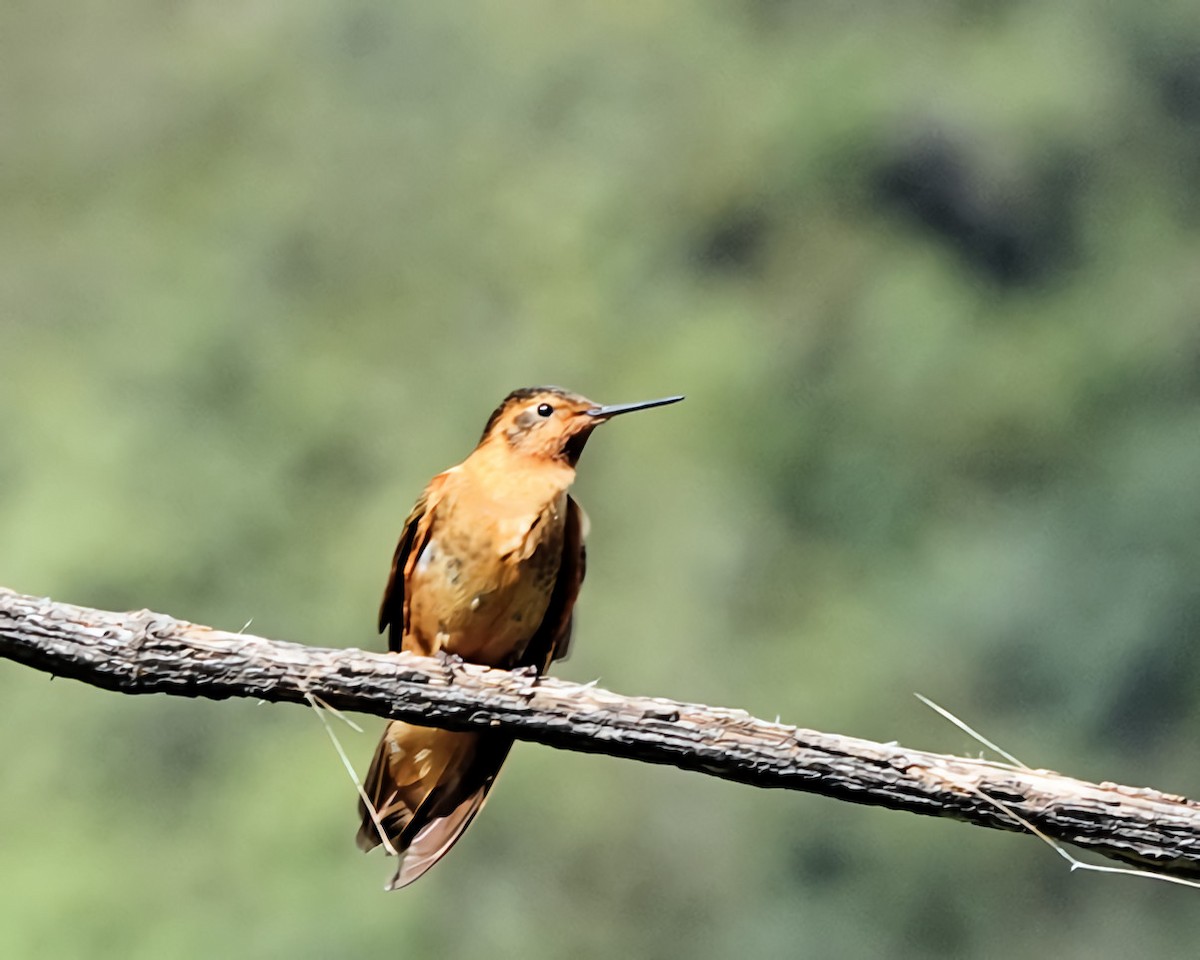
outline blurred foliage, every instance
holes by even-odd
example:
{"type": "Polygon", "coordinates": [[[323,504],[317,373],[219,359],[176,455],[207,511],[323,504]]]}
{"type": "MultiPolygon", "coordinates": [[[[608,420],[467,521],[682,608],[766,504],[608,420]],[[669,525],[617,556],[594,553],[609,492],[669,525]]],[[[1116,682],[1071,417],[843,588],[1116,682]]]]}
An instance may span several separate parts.
{"type": "MultiPolygon", "coordinates": [[[[464,456],[494,403],[513,386],[555,381],[610,403],[686,391],[688,403],[609,428],[590,443],[576,490],[594,524],[570,677],[622,690],[733,705],[808,726],[956,752],[978,749],[911,698],[919,689],[1037,767],[1200,794],[1193,736],[1200,708],[1200,13],[1185,2],[691,3],[175,3],[123,1],[0,7],[0,404],[0,584],[105,608],[154,608],[197,621],[311,643],[375,647],[374,610],[401,521],[427,476],[464,456]]],[[[0,664],[5,719],[0,923],[10,956],[641,956],[1180,957],[1200,936],[1194,891],[1069,872],[1037,841],[616,761],[519,746],[486,813],[448,860],[412,890],[384,896],[385,863],[356,853],[353,792],[314,717],[294,708],[120,697],[0,664]]],[[[364,766],[379,723],[348,744],[364,766]]]]}

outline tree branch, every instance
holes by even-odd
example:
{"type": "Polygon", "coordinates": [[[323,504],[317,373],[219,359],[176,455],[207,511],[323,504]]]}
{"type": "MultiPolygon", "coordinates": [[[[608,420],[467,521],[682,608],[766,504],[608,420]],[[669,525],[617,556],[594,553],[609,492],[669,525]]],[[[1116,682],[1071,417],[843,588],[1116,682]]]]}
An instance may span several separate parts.
{"type": "Polygon", "coordinates": [[[965,821],[980,826],[1021,832],[1026,828],[986,798],[992,798],[1051,837],[1175,876],[1200,878],[1200,804],[1153,790],[1081,781],[1050,772],[926,752],[766,722],[740,711],[652,698],[626,697],[590,686],[408,655],[310,647],[211,629],[148,611],[116,613],[53,602],[0,589],[0,655],[51,674],[128,694],[158,693],[215,699],[240,697],[304,704],[309,693],[337,708],[452,729],[501,728],[518,738],[556,747],[675,766],[755,786],[794,789],[860,803],[965,821]]]}

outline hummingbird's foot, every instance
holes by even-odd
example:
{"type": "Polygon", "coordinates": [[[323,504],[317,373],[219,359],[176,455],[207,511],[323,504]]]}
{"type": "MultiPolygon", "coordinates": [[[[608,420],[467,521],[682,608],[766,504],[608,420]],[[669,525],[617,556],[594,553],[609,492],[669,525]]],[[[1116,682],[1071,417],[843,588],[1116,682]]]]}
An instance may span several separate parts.
{"type": "Polygon", "coordinates": [[[448,651],[443,648],[438,648],[434,655],[445,671],[449,679],[453,680],[460,666],[465,663],[464,659],[457,654],[448,651]]]}
{"type": "Polygon", "coordinates": [[[526,689],[522,691],[522,696],[528,701],[532,700],[536,693],[536,689],[541,677],[541,673],[536,665],[528,664],[514,668],[510,671],[516,678],[529,681],[529,685],[526,689]]]}

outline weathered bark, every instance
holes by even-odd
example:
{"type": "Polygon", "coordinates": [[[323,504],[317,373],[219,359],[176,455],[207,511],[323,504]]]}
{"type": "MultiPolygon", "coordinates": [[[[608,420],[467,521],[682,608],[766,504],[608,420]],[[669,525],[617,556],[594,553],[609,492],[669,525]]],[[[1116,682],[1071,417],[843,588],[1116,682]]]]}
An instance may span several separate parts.
{"type": "Polygon", "coordinates": [[[1176,876],[1200,877],[1200,804],[1154,790],[1085,782],[1051,772],[931,753],[767,722],[740,711],[652,698],[626,697],[587,685],[411,656],[309,647],[199,626],[147,611],[115,614],[0,590],[0,655],[49,673],[128,694],[158,693],[215,699],[242,697],[302,703],[310,693],[336,708],[454,729],[500,727],[523,739],[556,747],[670,765],[752,785],[799,790],[855,802],[962,820],[981,826],[1020,831],[1025,827],[980,794],[993,798],[1050,837],[1176,876]]]}

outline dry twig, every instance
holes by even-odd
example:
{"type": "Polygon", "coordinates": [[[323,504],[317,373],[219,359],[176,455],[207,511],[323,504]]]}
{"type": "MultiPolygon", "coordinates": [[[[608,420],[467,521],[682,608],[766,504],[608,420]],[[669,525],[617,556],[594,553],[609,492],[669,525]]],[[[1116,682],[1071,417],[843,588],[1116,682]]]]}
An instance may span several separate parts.
{"type": "Polygon", "coordinates": [[[927,752],[767,722],[740,711],[654,698],[626,697],[588,685],[403,655],[308,647],[195,625],[148,611],[115,613],[57,603],[0,589],[0,655],[43,671],[127,694],[159,693],[216,699],[241,697],[306,704],[311,696],[332,707],[453,729],[503,728],[517,738],[563,748],[675,766],[757,786],[800,790],[855,802],[966,821],[976,825],[1021,832],[1033,827],[1044,836],[1177,877],[1200,877],[1200,804],[1155,790],[1077,780],[1051,772],[927,752]]]}

